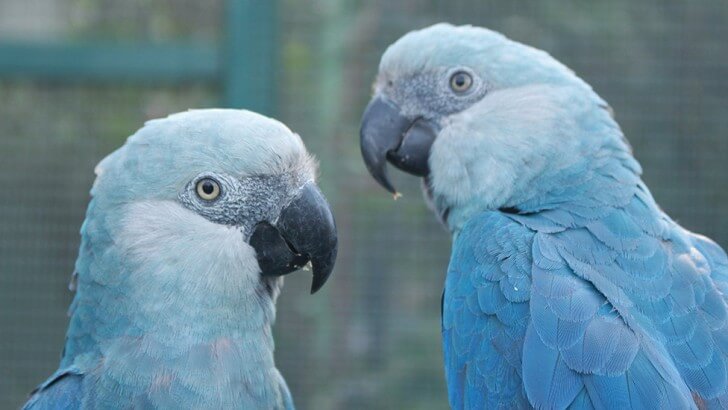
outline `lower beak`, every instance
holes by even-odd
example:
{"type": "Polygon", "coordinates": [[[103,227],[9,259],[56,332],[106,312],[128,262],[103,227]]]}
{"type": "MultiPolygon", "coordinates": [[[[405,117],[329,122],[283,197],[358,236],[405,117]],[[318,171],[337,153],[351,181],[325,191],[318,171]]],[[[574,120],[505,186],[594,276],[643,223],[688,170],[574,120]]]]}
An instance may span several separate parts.
{"type": "Polygon", "coordinates": [[[389,180],[387,173],[387,161],[404,171],[414,175],[423,177],[429,175],[429,167],[428,162],[430,150],[438,132],[437,126],[430,121],[420,118],[411,119],[402,115],[398,106],[382,96],[377,96],[368,105],[363,115],[360,136],[361,152],[368,170],[377,182],[393,194],[397,192],[389,180]]]}
{"type": "Polygon", "coordinates": [[[311,293],[318,291],[324,284],[332,273],[337,253],[337,233],[334,219],[329,206],[322,193],[312,182],[303,187],[297,197],[283,209],[278,219],[274,224],[262,222],[257,225],[248,243],[256,250],[258,262],[263,276],[278,276],[288,274],[301,268],[310,262],[312,266],[313,276],[311,293]]]}

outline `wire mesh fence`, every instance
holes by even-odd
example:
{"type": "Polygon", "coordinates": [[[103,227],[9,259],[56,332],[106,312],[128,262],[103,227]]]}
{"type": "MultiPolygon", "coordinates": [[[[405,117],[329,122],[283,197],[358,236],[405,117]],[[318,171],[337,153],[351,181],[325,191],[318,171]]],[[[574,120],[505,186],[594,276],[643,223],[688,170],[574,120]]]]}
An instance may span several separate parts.
{"type": "MultiPolygon", "coordinates": [[[[440,295],[449,252],[449,237],[425,208],[416,179],[397,175],[405,196],[396,203],[368,177],[358,154],[358,123],[383,49],[403,33],[439,21],[482,25],[547,51],[573,69],[611,104],[645,171],[644,179],[663,208],[686,227],[709,236],[728,247],[728,115],[728,26],[728,4],[719,0],[696,2],[627,1],[595,2],[556,0],[547,2],[451,0],[283,1],[278,4],[276,51],[278,64],[269,89],[276,94],[275,115],[300,135],[321,163],[320,185],[334,207],[340,234],[340,255],[332,282],[313,298],[303,275],[290,275],[281,297],[276,327],[276,359],[300,409],[404,408],[435,409],[446,408],[439,333],[440,295]]],[[[120,144],[146,120],[189,108],[217,106],[224,91],[219,85],[197,82],[169,85],[43,81],[0,78],[0,295],[0,408],[18,407],[32,388],[56,369],[67,322],[65,313],[72,294],[66,289],[79,243],[78,230],[83,219],[95,163],[120,144]]],[[[0,41],[31,40],[37,42],[82,41],[101,38],[122,42],[155,42],[193,40],[220,44],[224,9],[223,1],[198,2],[181,0],[115,2],[110,0],[0,0],[0,41]]]]}

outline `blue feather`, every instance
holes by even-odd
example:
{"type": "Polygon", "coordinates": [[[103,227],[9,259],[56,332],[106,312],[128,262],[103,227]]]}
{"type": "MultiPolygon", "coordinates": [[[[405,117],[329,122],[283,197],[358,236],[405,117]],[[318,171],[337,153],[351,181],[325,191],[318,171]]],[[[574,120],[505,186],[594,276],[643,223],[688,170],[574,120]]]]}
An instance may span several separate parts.
{"type": "Polygon", "coordinates": [[[533,327],[528,327],[524,343],[523,364],[523,380],[529,401],[535,407],[564,408],[570,404],[581,390],[583,386],[580,376],[573,370],[569,368],[563,360],[558,350],[552,349],[545,345],[533,327]]]}
{"type": "Polygon", "coordinates": [[[509,302],[503,294],[498,283],[490,283],[477,289],[477,295],[480,307],[485,314],[494,314],[505,306],[509,302]]]}
{"type": "Polygon", "coordinates": [[[700,396],[708,399],[712,399],[724,394],[727,386],[727,378],[726,374],[725,361],[719,351],[711,351],[710,361],[707,364],[696,369],[692,369],[681,367],[680,370],[691,390],[698,392],[700,396]]]}
{"type": "Polygon", "coordinates": [[[70,409],[80,408],[82,403],[83,376],[73,369],[60,369],[45,382],[37,388],[23,408],[23,410],[70,409]]]}

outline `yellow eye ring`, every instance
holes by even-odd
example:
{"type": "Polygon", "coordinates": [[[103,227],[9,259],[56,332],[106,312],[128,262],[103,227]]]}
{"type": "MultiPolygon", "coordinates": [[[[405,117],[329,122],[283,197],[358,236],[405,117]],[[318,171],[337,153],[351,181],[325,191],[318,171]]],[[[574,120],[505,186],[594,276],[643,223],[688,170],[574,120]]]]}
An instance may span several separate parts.
{"type": "Polygon", "coordinates": [[[458,71],[450,77],[450,86],[453,91],[457,93],[463,93],[467,91],[471,88],[473,83],[473,79],[471,75],[466,72],[462,71],[458,71]]]}
{"type": "Polygon", "coordinates": [[[211,201],[215,199],[219,196],[221,191],[218,182],[210,178],[203,178],[198,181],[196,185],[196,192],[198,196],[202,199],[207,201],[211,201]]]}

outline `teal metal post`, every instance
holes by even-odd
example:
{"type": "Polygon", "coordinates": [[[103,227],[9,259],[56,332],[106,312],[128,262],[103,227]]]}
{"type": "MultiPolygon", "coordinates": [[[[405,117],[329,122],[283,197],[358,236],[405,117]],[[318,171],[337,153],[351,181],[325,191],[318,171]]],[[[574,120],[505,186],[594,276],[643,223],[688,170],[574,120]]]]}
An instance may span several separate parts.
{"type": "Polygon", "coordinates": [[[0,42],[0,78],[20,78],[41,79],[65,82],[130,82],[148,84],[173,84],[193,81],[210,82],[217,81],[222,70],[218,49],[212,45],[183,43],[171,44],[124,44],[97,42],[75,43],[42,43],[22,42],[16,43],[0,42]]]}
{"type": "Polygon", "coordinates": [[[277,22],[276,0],[227,0],[225,34],[223,54],[223,106],[248,109],[273,116],[275,108],[277,73],[277,50],[276,46],[277,22]]]}

